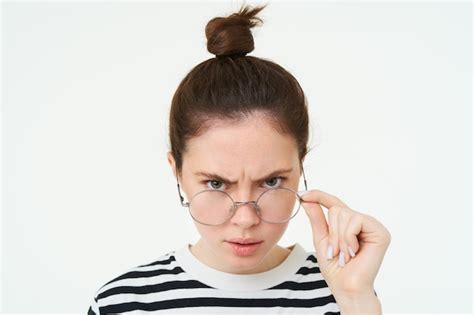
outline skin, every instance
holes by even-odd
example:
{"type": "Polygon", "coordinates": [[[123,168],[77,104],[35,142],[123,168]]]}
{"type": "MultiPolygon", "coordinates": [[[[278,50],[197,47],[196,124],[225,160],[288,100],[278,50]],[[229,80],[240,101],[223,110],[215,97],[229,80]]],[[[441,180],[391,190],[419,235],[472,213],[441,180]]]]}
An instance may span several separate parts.
{"type": "Polygon", "coordinates": [[[391,241],[391,233],[377,220],[371,216],[352,209],[338,197],[313,188],[302,196],[304,201],[302,205],[311,223],[313,234],[313,242],[319,267],[341,310],[341,314],[382,314],[381,304],[374,292],[374,282],[386,251],[391,241]],[[328,221],[326,221],[322,206],[328,209],[328,221]],[[328,253],[329,244],[333,249],[333,259],[328,253]],[[349,246],[356,256],[349,255],[349,246]],[[346,261],[342,267],[338,262],[342,260],[346,261]]]}
{"type": "MultiPolygon", "coordinates": [[[[189,140],[187,144],[187,150],[183,157],[182,176],[178,181],[187,201],[196,193],[205,189],[213,189],[227,191],[235,201],[247,201],[256,200],[261,193],[267,189],[275,187],[286,187],[297,191],[301,172],[296,144],[292,136],[279,134],[261,115],[255,115],[248,119],[234,123],[218,121],[204,133],[189,140]],[[228,184],[207,177],[194,175],[198,170],[217,174],[238,183],[228,184]],[[292,168],[291,172],[273,176],[263,181],[255,181],[279,168],[292,168]],[[277,176],[286,177],[278,180],[277,176]]],[[[193,221],[201,237],[196,244],[191,246],[191,252],[201,261],[212,268],[225,272],[237,274],[249,274],[267,271],[282,263],[291,251],[277,244],[288,226],[288,222],[283,224],[273,224],[261,221],[252,205],[247,204],[239,207],[233,217],[226,223],[220,226],[207,226],[193,221]],[[251,237],[264,241],[253,255],[244,257],[235,255],[226,240],[238,237],[251,237]]],[[[176,177],[175,163],[172,154],[168,151],[168,161],[176,177]]]]}
{"type": "MultiPolygon", "coordinates": [[[[303,206],[311,224],[315,252],[320,270],[337,302],[342,314],[382,314],[381,305],[374,293],[374,281],[391,240],[390,232],[377,220],[373,217],[352,209],[339,198],[317,189],[312,189],[303,195],[303,206]],[[329,244],[333,247],[332,258],[327,257],[329,244]],[[349,247],[353,250],[355,256],[349,255],[349,247]],[[327,220],[323,211],[323,207],[327,208],[327,220]]],[[[235,200],[242,201],[255,200],[262,191],[275,185],[275,178],[260,183],[252,181],[278,168],[293,167],[293,172],[283,175],[287,179],[282,182],[282,186],[298,191],[300,172],[296,143],[291,136],[279,134],[261,115],[255,115],[250,118],[235,124],[227,122],[218,122],[204,133],[188,142],[189,147],[183,158],[183,176],[180,180],[182,189],[188,198],[199,191],[213,187],[209,181],[207,185],[200,183],[206,178],[198,178],[192,174],[199,170],[212,172],[238,182],[230,186],[213,182],[221,189],[225,189],[235,200]]],[[[289,250],[276,245],[289,224],[269,224],[260,220],[251,204],[239,208],[233,217],[224,225],[216,227],[205,226],[194,222],[202,238],[191,249],[192,253],[205,264],[220,271],[239,274],[248,274],[266,271],[276,267],[287,257],[289,250]],[[254,255],[247,257],[236,257],[224,241],[235,237],[253,237],[264,240],[259,249],[254,255]]],[[[168,160],[176,177],[175,160],[169,151],[168,160]]]]}

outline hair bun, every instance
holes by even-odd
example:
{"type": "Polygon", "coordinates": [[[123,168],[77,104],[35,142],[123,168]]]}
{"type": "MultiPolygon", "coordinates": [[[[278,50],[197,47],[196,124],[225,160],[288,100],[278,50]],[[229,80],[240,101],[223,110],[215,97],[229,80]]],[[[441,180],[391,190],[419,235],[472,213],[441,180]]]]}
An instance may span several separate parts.
{"type": "Polygon", "coordinates": [[[232,56],[233,57],[244,56],[248,53],[254,50],[254,41],[250,29],[264,21],[256,16],[266,5],[265,5],[252,8],[248,6],[242,6],[239,11],[226,17],[218,17],[214,18],[207,23],[205,30],[207,41],[207,50],[218,57],[232,56]]]}

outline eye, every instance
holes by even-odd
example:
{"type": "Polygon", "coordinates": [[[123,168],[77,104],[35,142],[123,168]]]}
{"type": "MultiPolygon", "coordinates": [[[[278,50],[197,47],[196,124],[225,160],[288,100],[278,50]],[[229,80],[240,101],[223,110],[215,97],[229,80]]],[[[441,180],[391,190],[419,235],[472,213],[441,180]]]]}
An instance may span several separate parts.
{"type": "Polygon", "coordinates": [[[203,182],[205,184],[209,186],[206,186],[210,189],[217,190],[219,190],[220,187],[222,187],[223,182],[216,180],[207,180],[203,182]],[[210,186],[208,185],[210,182],[210,186]]]}
{"type": "Polygon", "coordinates": [[[277,183],[281,184],[281,182],[286,178],[279,176],[277,177],[273,177],[265,181],[267,182],[264,183],[271,183],[273,184],[269,184],[269,188],[275,188],[281,185],[277,185],[277,183]],[[276,178],[276,182],[275,180],[276,178]]]}
{"type": "MultiPolygon", "coordinates": [[[[275,177],[273,177],[266,180],[265,183],[266,183],[268,187],[266,188],[276,188],[280,186],[281,184],[286,178],[279,176],[275,177]]],[[[212,179],[201,182],[206,185],[208,189],[215,190],[220,190],[220,189],[224,183],[218,180],[212,179]]]]}

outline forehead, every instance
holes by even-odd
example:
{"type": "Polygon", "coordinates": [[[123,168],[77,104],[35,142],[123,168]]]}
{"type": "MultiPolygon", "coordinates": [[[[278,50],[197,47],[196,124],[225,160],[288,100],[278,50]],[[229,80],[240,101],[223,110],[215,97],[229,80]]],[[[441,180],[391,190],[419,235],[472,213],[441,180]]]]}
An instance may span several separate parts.
{"type": "Polygon", "coordinates": [[[289,167],[297,165],[298,161],[298,151],[295,139],[291,135],[279,133],[272,124],[266,119],[259,116],[254,116],[237,122],[225,121],[217,121],[213,123],[200,135],[191,139],[187,143],[187,148],[183,158],[186,163],[192,167],[213,165],[219,169],[232,168],[243,165],[248,168],[265,169],[276,167],[289,167]]]}

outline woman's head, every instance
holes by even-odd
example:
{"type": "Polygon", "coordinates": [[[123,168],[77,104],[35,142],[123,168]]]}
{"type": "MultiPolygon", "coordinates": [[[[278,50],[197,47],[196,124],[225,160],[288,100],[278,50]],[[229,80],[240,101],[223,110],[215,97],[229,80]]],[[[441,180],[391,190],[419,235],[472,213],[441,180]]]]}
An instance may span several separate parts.
{"type": "Polygon", "coordinates": [[[300,160],[302,161],[307,153],[308,129],[308,115],[305,96],[297,80],[285,69],[272,61],[252,56],[239,56],[251,52],[254,48],[254,42],[250,29],[262,20],[255,15],[265,7],[245,8],[227,17],[217,17],[208,22],[206,29],[208,51],[217,55],[197,65],[183,78],[173,97],[169,120],[169,131],[171,151],[176,162],[176,170],[181,174],[183,159],[187,148],[186,144],[189,139],[198,136],[213,125],[217,119],[230,122],[243,120],[258,112],[266,116],[269,123],[273,124],[276,130],[292,135],[295,139],[300,160]]]}
{"type": "MultiPolygon", "coordinates": [[[[225,190],[236,201],[254,201],[263,190],[279,186],[290,188],[297,191],[302,170],[301,165],[308,151],[308,114],[305,95],[296,79],[282,67],[271,61],[247,55],[255,47],[250,29],[262,21],[256,16],[265,6],[251,8],[247,6],[227,17],[216,17],[206,25],[207,49],[216,56],[197,65],[187,74],[179,85],[172,100],[169,122],[170,150],[168,157],[172,169],[188,199],[196,193],[205,189],[225,190]],[[216,174],[235,183],[227,183],[195,173],[207,173],[216,174]],[[256,181],[278,169],[288,169],[288,172],[256,181]]],[[[251,204],[239,208],[231,220],[221,226],[196,225],[202,237],[203,244],[202,249],[207,249],[208,262],[217,256],[224,260],[222,269],[239,273],[252,270],[260,270],[256,266],[263,262],[285,231],[287,224],[272,224],[260,221],[251,204]],[[234,258],[225,241],[235,237],[253,237],[264,241],[254,256],[234,258]]]]}

